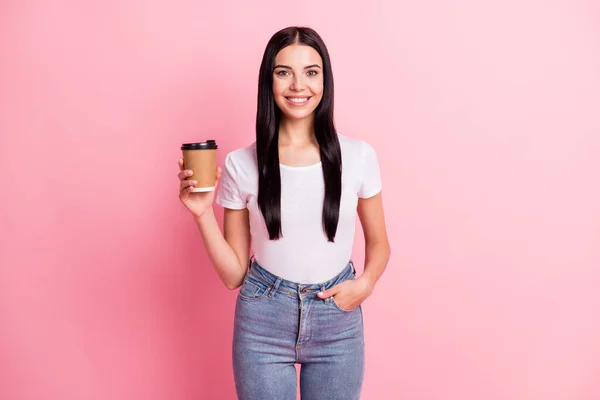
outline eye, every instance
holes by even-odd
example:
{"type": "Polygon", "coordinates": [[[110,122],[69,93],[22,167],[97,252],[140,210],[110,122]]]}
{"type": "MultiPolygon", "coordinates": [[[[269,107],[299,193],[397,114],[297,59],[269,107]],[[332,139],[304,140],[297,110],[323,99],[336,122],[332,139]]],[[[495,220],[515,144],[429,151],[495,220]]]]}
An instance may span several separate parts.
{"type": "Polygon", "coordinates": [[[282,77],[285,76],[289,75],[289,72],[286,70],[281,70],[276,72],[277,75],[282,77]]]}
{"type": "Polygon", "coordinates": [[[318,71],[314,70],[311,70],[307,72],[307,75],[310,76],[314,76],[318,75],[318,71]]]}

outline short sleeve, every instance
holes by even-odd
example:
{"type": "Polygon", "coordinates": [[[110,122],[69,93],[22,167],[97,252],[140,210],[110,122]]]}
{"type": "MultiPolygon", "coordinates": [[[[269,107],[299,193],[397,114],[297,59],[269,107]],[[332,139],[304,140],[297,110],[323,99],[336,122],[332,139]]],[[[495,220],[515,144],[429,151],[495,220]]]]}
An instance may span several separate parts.
{"type": "Polygon", "coordinates": [[[361,156],[362,165],[361,163],[362,176],[358,196],[361,198],[369,198],[379,193],[382,189],[382,184],[378,158],[376,153],[372,146],[365,142],[363,142],[362,157],[361,156]]]}
{"type": "Polygon", "coordinates": [[[237,177],[236,170],[231,159],[230,155],[229,153],[226,157],[219,184],[217,190],[216,203],[226,208],[235,209],[242,209],[246,208],[246,202],[241,193],[239,183],[237,177]]]}

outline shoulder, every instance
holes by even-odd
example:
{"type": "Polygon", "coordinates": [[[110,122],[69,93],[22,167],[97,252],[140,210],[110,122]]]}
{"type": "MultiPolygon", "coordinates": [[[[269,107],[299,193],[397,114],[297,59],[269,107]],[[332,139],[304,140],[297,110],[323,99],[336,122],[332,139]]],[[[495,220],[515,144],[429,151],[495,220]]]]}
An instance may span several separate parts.
{"type": "Polygon", "coordinates": [[[232,168],[240,168],[244,169],[256,164],[256,142],[241,148],[236,149],[230,152],[226,155],[225,162],[226,166],[232,168]]]}
{"type": "Polygon", "coordinates": [[[256,155],[256,147],[255,142],[246,146],[232,151],[227,154],[224,161],[224,172],[234,180],[242,187],[247,187],[248,185],[252,185],[257,181],[258,169],[256,155]]]}
{"type": "Polygon", "coordinates": [[[338,133],[338,137],[342,153],[343,160],[352,162],[361,163],[367,159],[374,156],[376,157],[376,152],[372,145],[366,141],[349,137],[338,133]]]}

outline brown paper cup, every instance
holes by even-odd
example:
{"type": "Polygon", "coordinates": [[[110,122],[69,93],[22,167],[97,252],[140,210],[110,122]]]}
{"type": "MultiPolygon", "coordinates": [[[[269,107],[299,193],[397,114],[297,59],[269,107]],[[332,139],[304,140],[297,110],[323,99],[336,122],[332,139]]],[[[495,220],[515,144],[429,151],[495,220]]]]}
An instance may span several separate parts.
{"type": "Polygon", "coordinates": [[[184,170],[192,170],[194,174],[185,180],[195,180],[198,182],[192,192],[207,192],[215,190],[216,178],[216,160],[217,146],[214,140],[209,140],[205,142],[191,143],[182,144],[181,148],[183,155],[183,166],[184,170]]]}

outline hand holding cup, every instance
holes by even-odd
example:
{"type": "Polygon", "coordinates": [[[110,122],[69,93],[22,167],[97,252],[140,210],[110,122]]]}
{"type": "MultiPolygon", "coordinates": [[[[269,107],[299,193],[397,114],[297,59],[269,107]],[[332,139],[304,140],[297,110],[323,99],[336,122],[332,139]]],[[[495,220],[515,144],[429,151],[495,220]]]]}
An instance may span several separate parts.
{"type": "Polygon", "coordinates": [[[205,142],[183,144],[181,148],[183,154],[182,158],[178,160],[179,170],[178,177],[180,181],[179,193],[179,197],[182,202],[195,217],[201,217],[207,210],[211,208],[214,201],[216,188],[221,174],[221,169],[216,167],[216,151],[217,147],[213,139],[205,142]]]}

